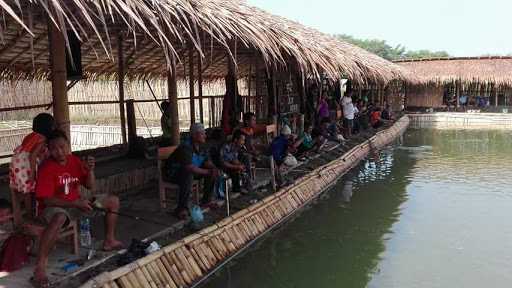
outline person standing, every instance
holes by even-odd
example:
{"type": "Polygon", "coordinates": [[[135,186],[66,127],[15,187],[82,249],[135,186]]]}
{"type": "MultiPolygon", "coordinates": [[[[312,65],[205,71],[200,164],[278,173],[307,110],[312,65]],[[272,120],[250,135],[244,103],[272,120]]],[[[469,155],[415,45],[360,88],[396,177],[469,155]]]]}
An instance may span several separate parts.
{"type": "Polygon", "coordinates": [[[319,98],[319,100],[317,110],[317,121],[318,125],[324,118],[329,118],[330,114],[329,110],[329,106],[325,95],[321,95],[319,98]]]}
{"type": "Polygon", "coordinates": [[[352,100],[352,92],[348,91],[343,97],[341,101],[342,106],[343,110],[343,116],[344,118],[343,123],[345,130],[346,134],[346,138],[347,138],[351,137],[353,128],[353,124],[355,112],[354,106],[352,100]]]}

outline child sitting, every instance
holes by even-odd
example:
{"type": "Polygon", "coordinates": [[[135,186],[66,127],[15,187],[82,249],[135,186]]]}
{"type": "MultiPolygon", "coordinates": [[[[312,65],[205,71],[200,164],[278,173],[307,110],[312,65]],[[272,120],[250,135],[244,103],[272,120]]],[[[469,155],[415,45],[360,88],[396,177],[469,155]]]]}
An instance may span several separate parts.
{"type": "Polygon", "coordinates": [[[37,165],[47,158],[48,152],[46,144],[46,140],[55,128],[55,121],[52,115],[45,113],[39,113],[33,120],[33,132],[26,136],[20,145],[14,151],[10,165],[9,180],[10,178],[10,187],[13,191],[22,194],[24,204],[26,210],[32,212],[32,196],[35,190],[35,182],[37,170],[37,165]]]}

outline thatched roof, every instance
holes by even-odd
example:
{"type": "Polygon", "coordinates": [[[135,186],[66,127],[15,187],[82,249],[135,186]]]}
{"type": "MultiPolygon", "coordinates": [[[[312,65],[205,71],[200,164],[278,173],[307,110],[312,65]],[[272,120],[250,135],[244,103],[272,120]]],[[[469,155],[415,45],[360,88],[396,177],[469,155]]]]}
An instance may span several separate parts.
{"type": "Polygon", "coordinates": [[[469,57],[447,58],[422,59],[418,60],[400,60],[395,62],[417,76],[420,83],[427,84],[431,83],[438,84],[452,83],[455,81],[460,81],[464,83],[482,83],[480,84],[492,83],[498,85],[512,86],[512,57],[503,57],[497,56],[495,57],[469,57]]]}
{"type": "Polygon", "coordinates": [[[48,16],[63,31],[67,30],[77,34],[82,43],[82,61],[86,77],[116,77],[117,36],[122,33],[125,58],[128,64],[126,76],[136,78],[163,77],[173,56],[182,65],[178,65],[178,76],[183,77],[188,64],[185,56],[189,44],[202,56],[204,79],[217,79],[226,76],[227,57],[235,57],[241,75],[245,74],[256,58],[264,60],[267,65],[283,65],[291,63],[306,74],[317,76],[323,72],[332,78],[347,77],[362,83],[369,81],[385,83],[393,79],[405,79],[408,75],[396,65],[356,47],[294,22],[276,16],[237,0],[155,0],[151,1],[133,0],[0,0],[0,7],[4,15],[0,25],[0,78],[44,78],[48,76],[48,43],[47,22],[48,16]]]}

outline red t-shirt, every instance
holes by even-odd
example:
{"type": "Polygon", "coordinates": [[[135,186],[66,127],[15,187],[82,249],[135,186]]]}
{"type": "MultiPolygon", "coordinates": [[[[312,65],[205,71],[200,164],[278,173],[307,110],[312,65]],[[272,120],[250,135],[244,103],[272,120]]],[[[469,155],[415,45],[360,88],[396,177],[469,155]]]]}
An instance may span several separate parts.
{"type": "Polygon", "coordinates": [[[51,158],[47,160],[39,167],[36,185],[36,197],[39,201],[39,211],[42,211],[45,207],[41,200],[45,198],[50,198],[52,197],[72,202],[80,198],[80,185],[86,182],[89,174],[87,170],[83,168],[81,161],[79,158],[73,155],[68,155],[66,165],[62,165],[51,158]]]}
{"type": "Polygon", "coordinates": [[[372,112],[370,121],[371,123],[371,125],[375,125],[381,118],[381,112],[379,111],[375,111],[373,112],[372,112]]]}

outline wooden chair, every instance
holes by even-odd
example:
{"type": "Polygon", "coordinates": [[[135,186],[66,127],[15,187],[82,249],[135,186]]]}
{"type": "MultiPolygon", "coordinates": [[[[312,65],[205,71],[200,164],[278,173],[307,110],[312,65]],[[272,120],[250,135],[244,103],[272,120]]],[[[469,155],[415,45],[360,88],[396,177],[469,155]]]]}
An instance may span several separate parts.
{"type": "MultiPolygon", "coordinates": [[[[179,185],[166,181],[162,176],[162,172],[163,162],[168,159],[171,154],[174,153],[178,146],[170,146],[168,147],[162,147],[158,148],[158,153],[157,164],[159,184],[159,191],[160,205],[161,209],[166,209],[168,200],[167,199],[167,190],[174,191],[176,196],[179,191],[179,185]]],[[[199,201],[199,192],[200,188],[199,181],[194,180],[192,186],[192,193],[193,201],[197,204],[199,201]]]]}
{"type": "MultiPolygon", "coordinates": [[[[25,221],[23,216],[33,212],[23,210],[20,204],[19,193],[11,189],[11,195],[12,215],[15,228],[22,228],[22,231],[28,235],[35,237],[39,240],[46,227],[44,224],[38,223],[34,221],[25,221]]],[[[72,252],[75,256],[79,256],[79,247],[78,220],[72,220],[70,224],[59,232],[58,241],[69,239],[72,245],[72,252]]]]}

